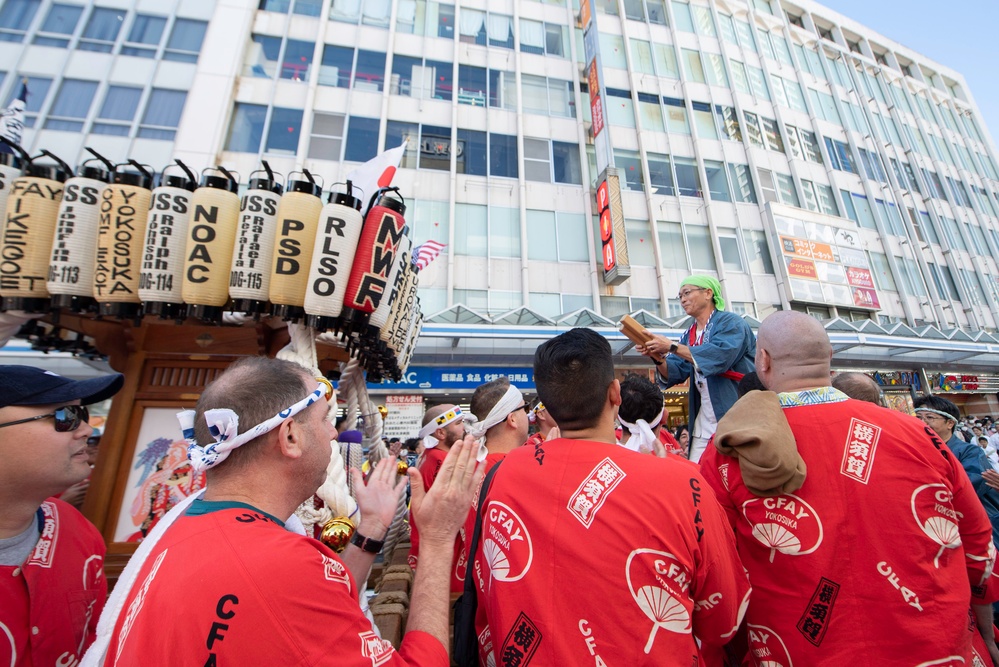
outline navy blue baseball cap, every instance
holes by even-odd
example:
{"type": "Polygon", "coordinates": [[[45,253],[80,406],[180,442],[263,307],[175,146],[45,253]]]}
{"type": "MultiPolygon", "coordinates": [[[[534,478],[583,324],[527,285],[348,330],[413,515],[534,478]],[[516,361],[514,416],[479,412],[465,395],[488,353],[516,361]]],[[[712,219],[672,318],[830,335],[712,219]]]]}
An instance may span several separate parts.
{"type": "Polygon", "coordinates": [[[74,380],[40,368],[22,365],[0,365],[0,407],[15,405],[41,405],[66,403],[79,399],[82,405],[87,405],[107,399],[119,391],[123,385],[123,375],[117,373],[85,380],[74,380]]]}

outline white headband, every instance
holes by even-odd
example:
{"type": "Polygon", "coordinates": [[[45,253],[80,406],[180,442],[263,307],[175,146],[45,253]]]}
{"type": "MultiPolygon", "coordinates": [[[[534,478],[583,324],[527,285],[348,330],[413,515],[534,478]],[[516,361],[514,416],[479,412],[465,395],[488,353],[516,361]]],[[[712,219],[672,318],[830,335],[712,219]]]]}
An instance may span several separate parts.
{"type": "Polygon", "coordinates": [[[424,442],[424,447],[428,449],[436,447],[439,442],[432,434],[439,428],[444,428],[460,419],[465,419],[466,417],[459,406],[456,406],[436,417],[422,427],[417,436],[424,442]]]}
{"type": "Polygon", "coordinates": [[[238,433],[239,417],[235,412],[228,408],[207,410],[203,413],[211,435],[216,441],[206,446],[198,446],[194,434],[195,410],[187,410],[177,413],[184,437],[188,442],[188,457],[195,473],[199,473],[217,465],[226,459],[232,450],[278,427],[284,420],[297,414],[322,398],[326,391],[325,384],[319,384],[316,390],[300,401],[269,419],[253,427],[241,434],[238,433]]]}
{"type": "Polygon", "coordinates": [[[489,429],[498,424],[519,407],[523,400],[522,394],[518,388],[511,384],[506,392],[497,402],[486,416],[480,421],[473,415],[466,416],[464,424],[466,433],[477,438],[480,444],[477,460],[484,460],[487,453],[486,446],[486,433],[489,429]]]}
{"type": "Polygon", "coordinates": [[[618,415],[618,420],[623,426],[629,430],[631,436],[626,444],[622,445],[627,449],[638,452],[647,453],[653,452],[657,439],[652,430],[661,423],[665,413],[665,407],[651,423],[639,418],[634,424],[628,422],[618,415]]]}
{"type": "Polygon", "coordinates": [[[918,407],[920,408],[915,408],[915,412],[927,412],[935,414],[945,418],[950,421],[954,421],[956,423],[957,420],[952,415],[945,412],[929,408],[923,407],[918,407]]]}

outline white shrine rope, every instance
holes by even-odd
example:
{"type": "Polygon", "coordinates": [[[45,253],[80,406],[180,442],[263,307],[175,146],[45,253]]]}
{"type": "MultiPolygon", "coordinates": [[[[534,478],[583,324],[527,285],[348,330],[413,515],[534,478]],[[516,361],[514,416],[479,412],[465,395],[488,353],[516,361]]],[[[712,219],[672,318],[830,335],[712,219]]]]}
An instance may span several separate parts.
{"type": "Polygon", "coordinates": [[[655,444],[659,441],[652,429],[660,424],[665,414],[665,407],[651,423],[639,418],[634,424],[628,422],[618,415],[618,420],[622,426],[628,429],[631,435],[626,444],[622,445],[627,449],[637,452],[647,453],[655,451],[655,444]]]}
{"type": "Polygon", "coordinates": [[[511,384],[506,392],[497,402],[481,422],[472,414],[465,415],[464,424],[466,434],[474,436],[478,440],[480,447],[476,457],[477,461],[481,462],[485,459],[488,453],[486,446],[486,432],[492,427],[500,423],[515,410],[519,407],[524,400],[521,392],[516,386],[511,384]]]}

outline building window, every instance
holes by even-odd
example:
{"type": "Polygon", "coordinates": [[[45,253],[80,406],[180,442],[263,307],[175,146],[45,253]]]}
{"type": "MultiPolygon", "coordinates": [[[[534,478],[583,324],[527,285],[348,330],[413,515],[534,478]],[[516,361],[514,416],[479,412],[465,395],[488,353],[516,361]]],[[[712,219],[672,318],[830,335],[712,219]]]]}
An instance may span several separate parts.
{"type": "Polygon", "coordinates": [[[512,49],[514,45],[512,16],[490,13],[469,8],[461,11],[461,22],[459,28],[459,38],[461,42],[477,44],[483,46],[497,46],[512,49]]]}
{"type": "Polygon", "coordinates": [[[692,102],[692,109],[695,126],[697,129],[697,134],[700,139],[709,139],[716,140],[719,138],[709,103],[692,102]]]}
{"type": "Polygon", "coordinates": [[[748,165],[728,163],[728,168],[734,190],[735,201],[742,203],[749,203],[756,204],[757,200],[755,190],[748,165]]]}
{"type": "MultiPolygon", "coordinates": [[[[398,55],[393,56],[392,73],[390,84],[390,93],[422,99],[430,99],[451,100],[453,87],[453,63],[429,60],[398,55]]],[[[486,100],[483,95],[480,106],[484,106],[486,100]]]]}
{"type": "Polygon", "coordinates": [[[449,205],[448,201],[428,200],[408,200],[407,205],[407,218],[412,224],[414,244],[419,244],[428,240],[432,240],[447,244],[449,238],[449,232],[450,228],[448,214],[449,205]]]}
{"type": "Polygon", "coordinates": [[[416,124],[396,121],[389,121],[387,125],[384,151],[402,145],[403,140],[407,140],[407,147],[401,165],[405,168],[433,169],[446,171],[450,170],[451,146],[451,128],[426,125],[421,127],[416,124]]]}
{"type": "Polygon", "coordinates": [[[702,62],[700,52],[696,50],[686,49],[681,49],[682,57],[684,65],[684,73],[687,80],[699,83],[706,83],[706,80],[702,62]]]}
{"type": "Polygon", "coordinates": [[[356,90],[379,92],[383,90],[386,64],[386,53],[358,49],[357,54],[356,67],[352,87],[356,90]]]}
{"type": "Polygon", "coordinates": [[[325,44],[320,68],[318,84],[336,87],[348,88],[350,83],[355,49],[325,44]]]}
{"type": "Polygon", "coordinates": [[[339,161],[341,156],[345,118],[343,114],[322,113],[316,112],[313,119],[308,155],[309,159],[320,159],[334,161],[339,161]]]}
{"type": "Polygon", "coordinates": [[[357,116],[351,116],[348,122],[344,161],[364,162],[374,157],[377,152],[379,127],[379,120],[375,118],[368,118],[357,116]]]}
{"type": "Polygon", "coordinates": [[[83,122],[88,115],[98,84],[95,82],[70,79],[64,79],[50,110],[45,125],[46,129],[74,132],[80,132],[83,127],[83,122]]]}
{"type": "Polygon", "coordinates": [[[121,51],[122,55],[150,58],[154,58],[162,38],[166,24],[166,17],[138,14],[134,17],[132,25],[121,51]]]}
{"type": "Polygon", "coordinates": [[[371,2],[363,3],[358,0],[333,0],[329,18],[335,21],[356,24],[360,21],[367,25],[388,28],[391,5],[391,2],[371,2]]]}
{"type": "Polygon", "coordinates": [[[633,266],[641,266],[654,267],[656,263],[654,247],[651,237],[649,224],[647,220],[630,219],[626,218],[625,223],[626,235],[630,261],[633,266]]]}
{"type": "Polygon", "coordinates": [[[659,221],[657,224],[661,251],[662,255],[661,260],[662,268],[685,271],[688,269],[680,222],[673,222],[659,221]]]}
{"type": "Polygon", "coordinates": [[[775,172],[774,174],[776,179],[781,201],[783,204],[800,208],[801,205],[797,193],[792,176],[775,172]]]}
{"type": "Polygon", "coordinates": [[[734,141],[740,142],[743,140],[737,113],[734,107],[715,105],[715,113],[717,117],[719,126],[722,130],[724,138],[734,141]]]}
{"type": "Polygon", "coordinates": [[[401,33],[421,35],[427,37],[441,37],[453,40],[455,22],[454,5],[422,0],[400,0],[397,12],[396,30],[401,33]]]}
{"type": "Polygon", "coordinates": [[[589,260],[587,244],[585,218],[582,214],[534,210],[528,209],[527,214],[528,244],[528,259],[547,261],[572,261],[585,262],[589,260]]]}
{"type": "Polygon", "coordinates": [[[226,151],[258,153],[265,122],[267,106],[236,102],[228,136],[226,143],[226,151]]]}
{"type": "MultiPolygon", "coordinates": [[[[142,138],[172,141],[175,137],[176,132],[186,100],[186,91],[159,89],[152,89],[138,133],[138,137],[142,138]]],[[[298,115],[297,123],[300,130],[301,118],[301,111],[297,111],[298,115]]],[[[275,116],[279,110],[275,108],[275,116]]]]}
{"type": "Polygon", "coordinates": [[[672,0],[672,4],[673,14],[676,25],[674,26],[677,30],[685,32],[694,33],[694,25],[690,5],[686,2],[681,2],[678,0],[672,0]]]}
{"type": "Polygon", "coordinates": [[[98,7],[93,9],[77,48],[81,50],[104,52],[111,52],[127,13],[126,11],[98,7]]]}
{"type": "Polygon", "coordinates": [[[721,162],[706,160],[704,162],[709,194],[710,198],[715,201],[720,201],[731,202],[732,199],[726,174],[725,164],[721,162]]]}
{"type": "Polygon", "coordinates": [[[702,189],[699,176],[696,165],[696,161],[692,158],[674,157],[673,161],[676,172],[677,191],[679,196],[696,197],[703,197],[702,189]]]}
{"type": "Polygon", "coordinates": [[[607,110],[607,122],[611,125],[632,128],[636,128],[635,121],[634,107],[630,92],[627,90],[608,88],[605,103],[607,110]]]}
{"type": "MultiPolygon", "coordinates": [[[[36,45],[66,48],[82,13],[84,7],[57,3],[52,5],[45,19],[33,41],[36,45]]],[[[0,37],[4,36],[0,32],[0,37]]]]}
{"type": "Polygon", "coordinates": [[[271,79],[275,78],[281,47],[281,38],[263,35],[253,35],[251,44],[244,67],[244,76],[248,76],[271,79]]]}
{"type": "Polygon", "coordinates": [[[764,201],[768,203],[773,202],[780,203],[772,172],[766,169],[758,168],[758,174],[763,194],[764,201]]]}
{"type": "Polygon", "coordinates": [[[521,52],[543,55],[550,55],[560,57],[567,57],[567,51],[568,31],[566,26],[525,19],[520,19],[520,48],[521,52]]]}
{"type": "MultiPolygon", "coordinates": [[[[574,89],[571,81],[523,74],[521,78],[524,111],[562,117],[575,118],[575,112],[574,89]]],[[[513,83],[513,74],[490,70],[491,76],[494,72],[509,79],[509,83],[513,83]]],[[[608,114],[612,116],[610,109],[612,102],[608,100],[608,114]]],[[[634,127],[634,117],[632,113],[631,127],[634,127]]],[[[489,106],[500,106],[492,103],[491,98],[489,106]]],[[[631,95],[623,91],[629,100],[631,95]]],[[[500,85],[498,80],[495,87],[500,85]]]]}
{"type": "Polygon", "coordinates": [[[724,268],[729,271],[744,273],[745,269],[740,250],[738,240],[735,236],[718,236],[724,268]]]}
{"type": "Polygon", "coordinates": [[[746,111],[744,113],[746,134],[751,145],[756,147],[763,148],[764,146],[762,133],[760,129],[758,117],[753,113],[746,111]]]}
{"type": "Polygon", "coordinates": [[[300,82],[307,82],[315,48],[315,43],[288,39],[286,43],[280,74],[280,78],[300,82]]]}
{"type": "Polygon", "coordinates": [[[454,250],[456,254],[481,257],[501,257],[516,258],[520,257],[520,233],[519,212],[517,208],[497,207],[458,203],[455,207],[455,218],[462,223],[455,225],[455,239],[454,250]]]}
{"type": "Polygon", "coordinates": [[[706,226],[694,225],[686,225],[686,231],[687,239],[691,260],[691,268],[694,270],[717,271],[717,268],[714,255],[711,245],[708,228],[706,226]]]}
{"type": "Polygon", "coordinates": [[[458,103],[474,106],[483,106],[487,104],[491,107],[515,110],[517,102],[516,82],[514,73],[460,64],[458,71],[458,103]]]}
{"type": "Polygon", "coordinates": [[[27,31],[37,11],[41,4],[41,0],[7,0],[0,10],[0,41],[22,42],[27,31]]]}
{"type": "Polygon", "coordinates": [[[748,262],[751,273],[762,274],[774,274],[774,269],[765,232],[754,230],[748,230],[744,232],[745,244],[748,262]]]}
{"type": "Polygon", "coordinates": [[[639,192],[644,192],[644,181],[639,152],[620,150],[614,150],[614,163],[618,170],[621,181],[621,187],[628,190],[639,192]]]}
{"type": "Polygon", "coordinates": [[[494,133],[489,133],[489,176],[518,178],[518,164],[517,137],[513,135],[506,135],[494,133]]]}
{"type": "Polygon", "coordinates": [[[647,163],[649,170],[651,193],[662,195],[671,196],[675,196],[675,188],[671,163],[669,155],[652,153],[647,153],[647,163]]]}
{"type": "Polygon", "coordinates": [[[690,135],[690,128],[685,105],[683,100],[672,98],[663,98],[663,102],[666,109],[666,118],[667,130],[669,133],[690,135]]]}
{"type": "Polygon", "coordinates": [[[139,88],[111,85],[108,89],[99,113],[91,129],[92,133],[119,136],[128,136],[130,132],[143,91],[139,88]]]}
{"type": "Polygon", "coordinates": [[[778,124],[776,120],[760,116],[760,120],[768,149],[776,152],[785,153],[785,149],[778,124]]]}
{"type": "Polygon", "coordinates": [[[170,61],[193,63],[197,62],[207,28],[207,22],[180,18],[175,20],[174,24],[163,58],[170,61]]]}

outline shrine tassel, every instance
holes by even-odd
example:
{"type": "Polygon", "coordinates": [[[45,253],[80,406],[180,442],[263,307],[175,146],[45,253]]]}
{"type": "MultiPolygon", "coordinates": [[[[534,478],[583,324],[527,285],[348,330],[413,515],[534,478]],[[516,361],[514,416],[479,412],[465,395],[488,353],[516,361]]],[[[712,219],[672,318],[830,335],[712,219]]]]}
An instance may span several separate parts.
{"type": "Polygon", "coordinates": [[[248,188],[241,200],[239,222],[236,241],[232,258],[229,285],[232,310],[257,318],[270,312],[269,296],[270,276],[277,226],[277,214],[283,188],[267,162],[263,161],[264,170],[259,170],[251,173],[248,188]]]}
{"type": "Polygon", "coordinates": [[[323,206],[321,198],[322,187],[306,169],[300,174],[306,178],[292,178],[290,173],[285,193],[278,207],[275,250],[271,267],[271,278],[269,293],[273,315],[286,320],[297,321],[305,316],[304,304],[306,291],[309,281],[309,263],[313,254],[320,216],[323,206]]]}
{"type": "Polygon", "coordinates": [[[159,186],[152,191],[152,201],[147,220],[145,238],[140,277],[139,295],[147,314],[157,315],[162,319],[183,320],[188,308],[183,304],[182,287],[184,264],[184,253],[192,209],[192,199],[198,180],[196,174],[178,159],[161,173],[159,186]],[[184,174],[170,174],[166,171],[177,166],[184,174]]]}
{"type": "Polygon", "coordinates": [[[372,197],[373,204],[366,215],[344,300],[345,309],[342,330],[352,335],[357,335],[366,331],[370,318],[390,289],[389,281],[390,274],[395,265],[398,250],[404,236],[406,207],[396,187],[381,190],[372,197]],[[401,199],[392,198],[391,193],[401,199]]]}
{"type": "Polygon", "coordinates": [[[10,186],[0,238],[0,295],[3,309],[36,313],[48,311],[50,306],[48,289],[46,285],[51,248],[65,181],[72,176],[72,169],[54,154],[43,150],[39,156],[28,158],[24,175],[14,179],[10,186]],[[56,164],[39,164],[34,161],[45,155],[55,160],[56,164]]]}
{"type": "Polygon", "coordinates": [[[94,157],[83,162],[75,176],[68,179],[65,183],[51,246],[47,286],[51,299],[51,306],[55,309],[64,309],[77,313],[93,310],[96,304],[93,297],[93,281],[96,249],[100,222],[101,194],[110,181],[115,167],[113,163],[91,149],[86,148],[94,157]]]}
{"type": "Polygon", "coordinates": [[[138,292],[140,271],[145,239],[145,228],[151,197],[154,174],[148,166],[131,160],[115,166],[111,181],[102,192],[101,209],[94,276],[94,297],[98,303],[98,314],[122,319],[138,318],[142,309],[138,292]]]}
{"type": "Polygon", "coordinates": [[[191,202],[192,210],[185,247],[182,292],[183,301],[188,304],[188,316],[214,323],[220,322],[228,299],[228,280],[239,217],[238,174],[219,166],[203,170],[200,186],[194,191],[191,202]]]}
{"type": "Polygon", "coordinates": [[[336,328],[342,311],[347,281],[350,275],[363,225],[363,219],[360,212],[363,202],[356,194],[352,184],[349,180],[346,184],[346,192],[330,192],[327,203],[321,210],[318,233],[310,267],[308,285],[305,297],[306,324],[321,332],[336,328]]]}

